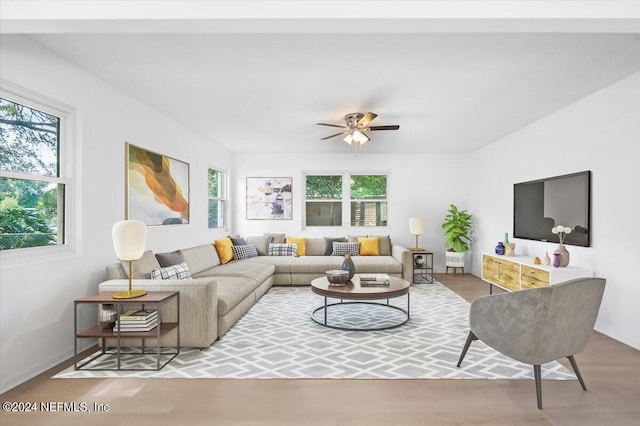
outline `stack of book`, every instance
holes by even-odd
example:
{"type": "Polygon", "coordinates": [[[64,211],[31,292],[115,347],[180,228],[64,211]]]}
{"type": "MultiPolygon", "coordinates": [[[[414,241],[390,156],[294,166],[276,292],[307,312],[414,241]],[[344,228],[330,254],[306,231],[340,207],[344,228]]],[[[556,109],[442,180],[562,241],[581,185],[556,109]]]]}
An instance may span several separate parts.
{"type": "Polygon", "coordinates": [[[144,332],[153,330],[158,324],[158,319],[157,310],[153,309],[133,309],[127,311],[120,315],[119,321],[117,321],[114,331],[120,329],[121,332],[144,332]]]}
{"type": "Polygon", "coordinates": [[[360,285],[363,286],[384,286],[384,285],[388,286],[390,283],[389,275],[385,274],[360,274],[360,285]]]}

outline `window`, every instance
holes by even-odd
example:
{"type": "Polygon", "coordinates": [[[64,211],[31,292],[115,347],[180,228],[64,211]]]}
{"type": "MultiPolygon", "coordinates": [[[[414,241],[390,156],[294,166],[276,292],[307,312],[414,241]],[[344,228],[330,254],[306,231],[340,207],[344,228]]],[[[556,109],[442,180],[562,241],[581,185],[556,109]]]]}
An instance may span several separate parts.
{"type": "Polygon", "coordinates": [[[342,175],[308,175],[306,178],[306,203],[305,207],[306,215],[306,226],[342,226],[342,175]]]}
{"type": "Polygon", "coordinates": [[[351,226],[356,227],[374,227],[387,226],[387,175],[352,175],[350,180],[351,206],[350,212],[351,226]]]}
{"type": "Polygon", "coordinates": [[[208,228],[221,228],[225,227],[226,195],[225,187],[226,183],[225,173],[221,171],[213,169],[208,169],[208,228]]]}
{"type": "Polygon", "coordinates": [[[338,174],[306,174],[305,226],[321,226],[342,227],[345,222],[354,227],[387,227],[387,174],[371,175],[345,173],[338,174]],[[348,192],[342,189],[348,187],[348,192]]]}
{"type": "Polygon", "coordinates": [[[19,93],[12,93],[3,91],[0,98],[0,251],[49,246],[62,246],[69,240],[68,224],[71,187],[69,152],[72,144],[69,129],[73,120],[73,109],[41,99],[36,95],[26,97],[19,93]]]}

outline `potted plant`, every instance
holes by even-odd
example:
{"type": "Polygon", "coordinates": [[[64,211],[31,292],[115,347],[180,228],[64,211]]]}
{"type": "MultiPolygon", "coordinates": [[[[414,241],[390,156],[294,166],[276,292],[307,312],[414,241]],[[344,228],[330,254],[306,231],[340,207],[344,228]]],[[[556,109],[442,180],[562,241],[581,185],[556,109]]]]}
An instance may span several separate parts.
{"type": "Polygon", "coordinates": [[[464,274],[465,253],[469,248],[471,241],[470,234],[472,223],[472,215],[465,210],[460,210],[453,204],[451,204],[442,227],[445,231],[445,247],[447,251],[446,258],[446,262],[447,272],[449,267],[458,268],[462,268],[464,274]]]}

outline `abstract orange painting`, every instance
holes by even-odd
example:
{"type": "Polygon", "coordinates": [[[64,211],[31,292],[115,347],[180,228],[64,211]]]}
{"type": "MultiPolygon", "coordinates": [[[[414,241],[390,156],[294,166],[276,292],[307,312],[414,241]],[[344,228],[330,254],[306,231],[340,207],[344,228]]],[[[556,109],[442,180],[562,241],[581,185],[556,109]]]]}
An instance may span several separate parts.
{"type": "Polygon", "coordinates": [[[189,224],[189,164],[145,149],[126,142],[126,218],[140,220],[149,226],[162,225],[189,224]]]}

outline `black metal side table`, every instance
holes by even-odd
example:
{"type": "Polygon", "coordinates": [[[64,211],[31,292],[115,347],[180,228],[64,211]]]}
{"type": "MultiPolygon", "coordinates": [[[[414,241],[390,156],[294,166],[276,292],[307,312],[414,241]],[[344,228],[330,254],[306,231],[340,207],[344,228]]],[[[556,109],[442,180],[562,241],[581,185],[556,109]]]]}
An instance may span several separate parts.
{"type": "Polygon", "coordinates": [[[419,250],[417,251],[412,251],[413,263],[413,283],[433,283],[433,252],[426,250],[419,250]]]}

